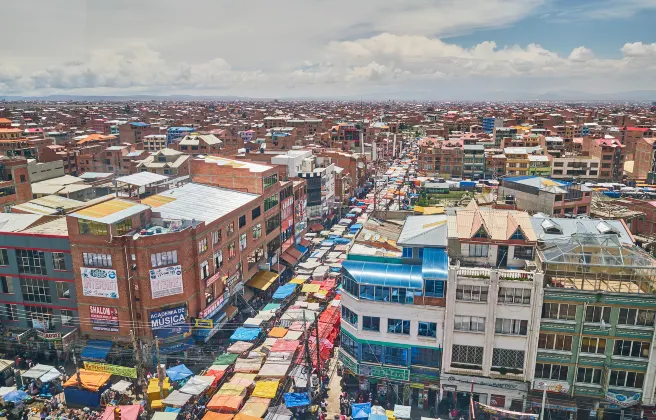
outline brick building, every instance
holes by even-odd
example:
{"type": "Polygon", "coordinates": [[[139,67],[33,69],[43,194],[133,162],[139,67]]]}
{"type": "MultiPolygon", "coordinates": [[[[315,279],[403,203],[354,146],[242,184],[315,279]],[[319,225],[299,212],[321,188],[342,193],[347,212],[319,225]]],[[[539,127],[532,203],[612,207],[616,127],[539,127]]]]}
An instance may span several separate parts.
{"type": "Polygon", "coordinates": [[[0,157],[0,211],[7,212],[10,206],[23,203],[32,199],[32,190],[29,178],[28,161],[23,158],[14,158],[0,157]]]}

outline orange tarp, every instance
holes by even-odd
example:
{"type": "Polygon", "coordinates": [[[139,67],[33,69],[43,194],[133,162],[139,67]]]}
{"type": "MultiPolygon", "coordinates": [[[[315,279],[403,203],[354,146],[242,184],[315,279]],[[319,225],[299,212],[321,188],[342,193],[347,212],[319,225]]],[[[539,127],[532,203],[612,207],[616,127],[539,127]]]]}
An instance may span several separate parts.
{"type": "Polygon", "coordinates": [[[268,335],[268,337],[277,338],[281,338],[285,336],[288,330],[285,328],[279,327],[276,327],[272,328],[268,335]]]}
{"type": "Polygon", "coordinates": [[[228,395],[217,393],[207,405],[207,408],[214,411],[227,412],[236,413],[240,408],[244,399],[244,396],[238,395],[228,395]]]}
{"type": "Polygon", "coordinates": [[[208,410],[203,418],[203,420],[232,420],[234,416],[233,414],[225,414],[209,411],[208,410]]]}
{"type": "MultiPolygon", "coordinates": [[[[97,391],[110,380],[111,374],[100,372],[93,371],[89,371],[84,369],[80,369],[80,386],[86,389],[93,391],[97,391]]],[[[77,375],[73,374],[70,378],[64,385],[64,387],[78,387],[77,375]]]]}
{"type": "Polygon", "coordinates": [[[261,420],[261,418],[248,415],[242,413],[238,413],[233,419],[234,420],[261,420]]]}

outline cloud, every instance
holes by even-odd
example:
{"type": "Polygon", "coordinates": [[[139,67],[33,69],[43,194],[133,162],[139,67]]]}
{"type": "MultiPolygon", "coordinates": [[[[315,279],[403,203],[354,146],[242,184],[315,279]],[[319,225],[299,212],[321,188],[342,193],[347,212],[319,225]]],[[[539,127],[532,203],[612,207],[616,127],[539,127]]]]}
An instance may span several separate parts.
{"type": "Polygon", "coordinates": [[[595,58],[594,52],[591,49],[581,46],[573,49],[568,58],[568,59],[574,62],[582,62],[591,60],[595,58]]]}

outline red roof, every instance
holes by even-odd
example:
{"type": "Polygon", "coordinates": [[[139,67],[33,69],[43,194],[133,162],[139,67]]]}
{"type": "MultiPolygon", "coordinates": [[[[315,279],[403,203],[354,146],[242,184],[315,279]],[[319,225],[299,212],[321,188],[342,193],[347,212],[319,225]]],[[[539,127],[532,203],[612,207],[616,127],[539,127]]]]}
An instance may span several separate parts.
{"type": "Polygon", "coordinates": [[[645,132],[649,130],[648,128],[632,127],[626,127],[625,129],[628,131],[634,131],[645,132]]]}

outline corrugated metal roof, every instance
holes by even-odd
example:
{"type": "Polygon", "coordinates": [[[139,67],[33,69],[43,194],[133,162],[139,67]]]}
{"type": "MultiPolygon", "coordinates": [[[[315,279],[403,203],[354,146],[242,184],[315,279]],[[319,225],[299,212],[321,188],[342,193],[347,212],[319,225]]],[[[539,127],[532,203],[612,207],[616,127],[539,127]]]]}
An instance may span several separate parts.
{"type": "Polygon", "coordinates": [[[73,217],[109,224],[114,223],[147,210],[149,207],[145,205],[126,200],[118,199],[112,199],[78,211],[70,214],[73,217]]]}
{"type": "Polygon", "coordinates": [[[403,228],[397,242],[400,245],[432,246],[437,247],[447,246],[447,237],[448,231],[446,214],[439,214],[441,215],[411,216],[407,217],[403,228]]]}
{"type": "Polygon", "coordinates": [[[424,285],[421,273],[422,269],[420,265],[392,264],[346,260],[342,262],[342,266],[347,272],[357,283],[376,286],[401,287],[419,289],[423,289],[424,285]]]}
{"type": "Polygon", "coordinates": [[[123,183],[140,187],[159,182],[169,179],[169,177],[149,172],[141,172],[117,178],[115,179],[119,183],[123,183]]]}

